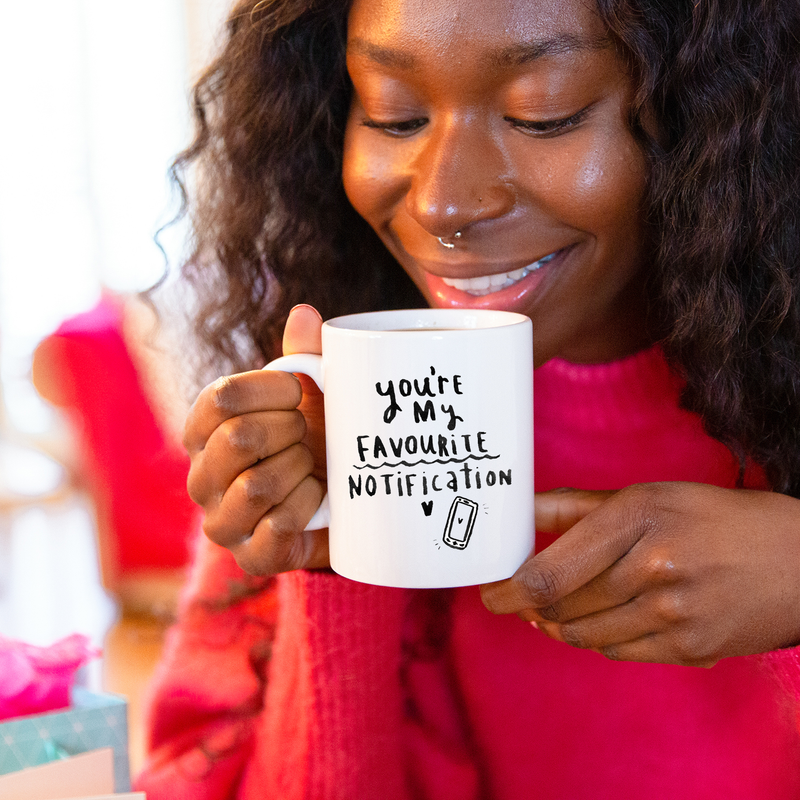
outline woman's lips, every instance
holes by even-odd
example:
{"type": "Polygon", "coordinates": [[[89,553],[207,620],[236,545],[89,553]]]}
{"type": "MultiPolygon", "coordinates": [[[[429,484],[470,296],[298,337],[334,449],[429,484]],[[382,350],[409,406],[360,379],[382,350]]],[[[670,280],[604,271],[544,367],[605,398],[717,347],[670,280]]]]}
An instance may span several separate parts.
{"type": "Polygon", "coordinates": [[[563,260],[569,248],[563,248],[522,268],[508,272],[471,278],[444,278],[425,271],[424,276],[435,305],[439,307],[476,308],[490,308],[500,310],[511,310],[538,286],[545,274],[563,260]]]}

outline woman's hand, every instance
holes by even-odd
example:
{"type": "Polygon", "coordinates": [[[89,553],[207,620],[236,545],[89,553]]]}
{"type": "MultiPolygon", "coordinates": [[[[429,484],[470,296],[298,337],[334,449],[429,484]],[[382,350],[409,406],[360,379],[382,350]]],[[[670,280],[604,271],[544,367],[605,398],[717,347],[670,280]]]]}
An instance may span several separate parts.
{"type": "MultiPolygon", "coordinates": [[[[204,532],[211,540],[231,550],[238,563],[247,573],[265,575],[301,568],[317,568],[329,566],[327,531],[303,531],[324,497],[325,467],[324,423],[321,393],[310,379],[281,372],[251,371],[219,379],[201,391],[188,416],[183,441],[192,461],[187,485],[190,497],[205,510],[204,532]]],[[[284,332],[283,353],[321,353],[321,317],[311,306],[299,306],[291,311],[284,332]]]]}
{"type": "Polygon", "coordinates": [[[514,613],[534,623],[546,634],[576,647],[593,649],[612,659],[710,666],[725,657],[768,651],[800,643],[800,501],[777,493],[724,489],[689,482],[635,485],[615,493],[562,490],[536,495],[536,528],[562,534],[552,545],[522,565],[513,578],[481,587],[484,603],[493,613],[514,613]]]}

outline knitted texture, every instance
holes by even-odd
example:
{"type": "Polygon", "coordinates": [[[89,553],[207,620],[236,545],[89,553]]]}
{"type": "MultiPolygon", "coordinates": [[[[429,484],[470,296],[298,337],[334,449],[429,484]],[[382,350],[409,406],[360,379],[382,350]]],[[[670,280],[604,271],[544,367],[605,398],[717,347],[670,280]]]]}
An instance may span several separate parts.
{"type": "MultiPolygon", "coordinates": [[[[255,593],[229,605],[221,602],[244,579],[227,553],[204,542],[181,617],[156,680],[151,708],[152,755],[137,785],[153,800],[232,798],[430,800],[564,800],[675,800],[784,800],[800,797],[800,742],[795,721],[796,697],[782,688],[766,661],[778,660],[782,678],[791,689],[800,684],[794,651],[760,657],[726,659],[710,671],[657,664],[616,663],[550,640],[516,617],[493,617],[482,606],[476,586],[445,592],[386,589],[354,583],[326,571],[293,573],[250,587],[255,593]],[[262,662],[271,650],[268,673],[262,662]]],[[[610,490],[641,481],[690,480],[734,487],[739,467],[727,449],[704,434],[698,418],[678,408],[679,383],[656,348],[610,365],[578,366],[553,360],[535,375],[536,489],[564,486],[610,490]]],[[[763,489],[761,472],[750,469],[745,484],[763,489]]],[[[539,549],[553,538],[537,533],[539,549]]]]}

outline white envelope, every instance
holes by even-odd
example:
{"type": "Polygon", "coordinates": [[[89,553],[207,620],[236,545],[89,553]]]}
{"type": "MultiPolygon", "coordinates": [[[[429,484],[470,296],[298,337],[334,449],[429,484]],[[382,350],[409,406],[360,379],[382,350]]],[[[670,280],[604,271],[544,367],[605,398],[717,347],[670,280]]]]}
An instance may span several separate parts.
{"type": "Polygon", "coordinates": [[[126,798],[133,800],[144,800],[144,793],[114,794],[113,749],[104,748],[0,776],[0,798],[18,800],[119,800],[126,798]]]}

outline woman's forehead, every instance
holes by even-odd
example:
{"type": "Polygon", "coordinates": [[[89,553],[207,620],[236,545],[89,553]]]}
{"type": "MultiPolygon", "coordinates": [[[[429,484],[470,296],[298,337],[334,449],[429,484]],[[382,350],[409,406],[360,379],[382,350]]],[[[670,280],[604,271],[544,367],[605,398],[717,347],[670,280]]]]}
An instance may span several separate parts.
{"type": "Polygon", "coordinates": [[[591,0],[354,0],[349,14],[348,35],[351,42],[355,38],[376,43],[387,42],[441,47],[480,46],[501,48],[522,47],[524,55],[533,46],[572,48],[584,46],[591,47],[607,42],[606,31],[591,0]]]}

